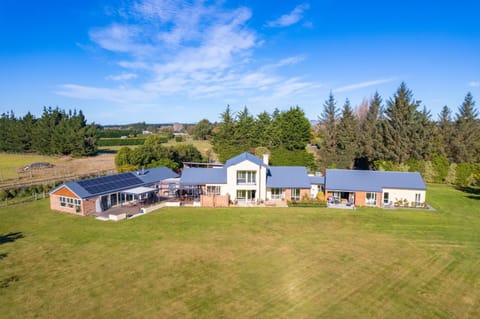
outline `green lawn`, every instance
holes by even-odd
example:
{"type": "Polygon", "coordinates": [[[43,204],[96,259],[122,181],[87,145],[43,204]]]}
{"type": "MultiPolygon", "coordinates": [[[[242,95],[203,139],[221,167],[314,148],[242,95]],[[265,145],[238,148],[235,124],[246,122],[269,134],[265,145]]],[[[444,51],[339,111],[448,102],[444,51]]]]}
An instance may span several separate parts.
{"type": "Polygon", "coordinates": [[[428,200],[438,211],[359,209],[354,211],[311,208],[234,208],[230,209],[166,208],[139,218],[122,222],[103,222],[49,211],[47,201],[0,209],[0,317],[7,318],[329,318],[480,318],[480,196],[457,191],[444,186],[429,186],[428,200]]]}
{"type": "Polygon", "coordinates": [[[22,167],[29,164],[36,162],[48,162],[54,164],[60,160],[60,157],[50,156],[46,156],[31,154],[20,154],[0,153],[0,181],[7,179],[13,178],[17,177],[17,171],[22,167]]]}

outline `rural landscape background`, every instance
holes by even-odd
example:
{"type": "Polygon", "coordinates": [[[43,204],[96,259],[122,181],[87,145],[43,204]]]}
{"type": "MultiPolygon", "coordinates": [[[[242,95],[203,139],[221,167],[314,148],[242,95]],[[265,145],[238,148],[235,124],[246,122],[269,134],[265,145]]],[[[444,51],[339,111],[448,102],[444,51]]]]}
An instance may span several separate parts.
{"type": "Polygon", "coordinates": [[[0,318],[252,318],[480,318],[480,117],[477,104],[480,93],[480,28],[476,25],[480,5],[475,1],[406,1],[395,5],[379,1],[314,2],[188,1],[137,0],[72,2],[0,1],[0,245],[0,318]],[[142,217],[113,223],[51,211],[48,198],[50,190],[67,181],[164,166],[181,173],[185,162],[220,163],[244,151],[260,156],[268,152],[271,165],[306,166],[310,174],[324,174],[327,168],[420,172],[427,185],[427,203],[431,209],[385,209],[366,207],[349,210],[315,207],[163,208],[142,217]]]}

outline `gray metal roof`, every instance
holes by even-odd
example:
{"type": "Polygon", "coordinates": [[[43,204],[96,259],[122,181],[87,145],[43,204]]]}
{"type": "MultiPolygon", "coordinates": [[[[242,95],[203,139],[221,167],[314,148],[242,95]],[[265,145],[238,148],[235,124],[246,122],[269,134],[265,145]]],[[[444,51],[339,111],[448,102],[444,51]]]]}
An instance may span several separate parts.
{"type": "Polygon", "coordinates": [[[183,185],[194,185],[217,184],[227,184],[227,174],[225,168],[184,168],[181,175],[180,184],[183,185]]]}
{"type": "Polygon", "coordinates": [[[358,191],[381,192],[385,188],[423,190],[427,190],[425,184],[421,176],[418,172],[395,172],[377,171],[355,170],[333,169],[326,169],[325,185],[325,189],[333,191],[358,191]]]}
{"type": "Polygon", "coordinates": [[[310,188],[311,184],[307,171],[305,167],[295,166],[269,166],[269,173],[267,177],[267,187],[272,188],[310,188]]]}
{"type": "Polygon", "coordinates": [[[59,186],[49,193],[53,193],[61,187],[66,186],[79,197],[83,199],[123,191],[135,187],[148,186],[166,179],[174,177],[178,177],[178,174],[165,167],[145,169],[142,175],[137,172],[131,172],[105,176],[88,179],[77,181],[73,181],[67,182],[59,186]],[[128,179],[129,183],[122,183],[122,179],[128,179]],[[97,187],[94,185],[101,185],[101,187],[97,187]]]}
{"type": "Polygon", "coordinates": [[[238,164],[246,160],[247,160],[261,166],[267,166],[263,161],[263,160],[247,152],[238,155],[226,161],[225,166],[226,167],[227,167],[238,164]]]}

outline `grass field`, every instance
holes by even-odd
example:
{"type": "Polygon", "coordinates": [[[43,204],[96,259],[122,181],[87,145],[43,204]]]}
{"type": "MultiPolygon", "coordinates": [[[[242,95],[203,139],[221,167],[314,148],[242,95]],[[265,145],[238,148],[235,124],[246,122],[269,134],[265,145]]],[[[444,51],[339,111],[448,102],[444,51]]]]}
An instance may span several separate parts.
{"type": "Polygon", "coordinates": [[[480,195],[465,193],[443,186],[428,186],[428,200],[438,211],[362,209],[342,210],[310,208],[234,208],[230,209],[166,208],[142,217],[118,223],[98,221],[49,211],[47,201],[0,209],[0,306],[1,318],[320,318],[480,318],[480,195]]]}
{"type": "Polygon", "coordinates": [[[0,153],[0,184],[4,184],[33,181],[39,179],[61,177],[61,176],[91,173],[106,170],[115,170],[114,158],[114,154],[103,154],[91,157],[73,158],[66,156],[47,156],[23,154],[18,154],[0,153]],[[55,167],[38,170],[24,172],[20,168],[35,162],[50,162],[55,167]]]}

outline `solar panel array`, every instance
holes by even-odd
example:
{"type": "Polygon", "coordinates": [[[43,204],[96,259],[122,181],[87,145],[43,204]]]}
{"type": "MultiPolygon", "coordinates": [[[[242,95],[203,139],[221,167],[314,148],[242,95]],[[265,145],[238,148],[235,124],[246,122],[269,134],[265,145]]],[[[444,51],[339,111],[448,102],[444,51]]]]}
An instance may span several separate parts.
{"type": "Polygon", "coordinates": [[[138,177],[131,173],[124,173],[120,174],[101,177],[80,181],[77,183],[82,187],[91,194],[95,194],[104,193],[119,189],[123,189],[135,186],[144,183],[138,177]]]}

